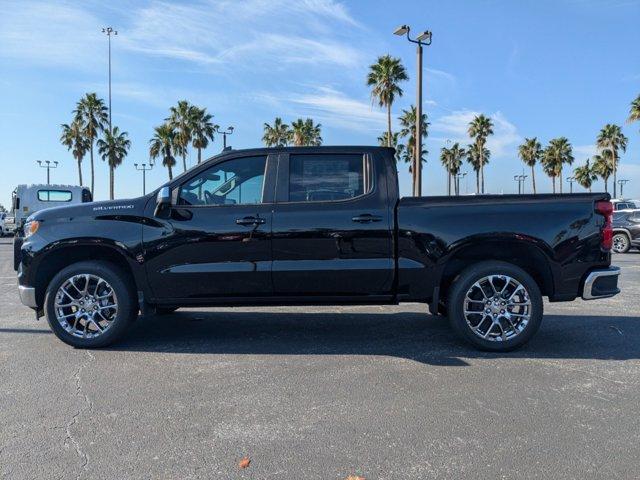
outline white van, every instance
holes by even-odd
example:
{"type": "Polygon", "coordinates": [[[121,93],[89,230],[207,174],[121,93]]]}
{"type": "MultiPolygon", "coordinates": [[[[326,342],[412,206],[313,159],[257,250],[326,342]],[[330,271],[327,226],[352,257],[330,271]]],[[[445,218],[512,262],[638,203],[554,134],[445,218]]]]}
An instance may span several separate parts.
{"type": "Polygon", "coordinates": [[[12,194],[12,207],[14,218],[16,232],[21,232],[27,217],[33,213],[51,207],[81,203],[92,202],[92,196],[90,191],[87,187],[68,185],[54,185],[37,184],[33,185],[18,185],[12,194]]]}

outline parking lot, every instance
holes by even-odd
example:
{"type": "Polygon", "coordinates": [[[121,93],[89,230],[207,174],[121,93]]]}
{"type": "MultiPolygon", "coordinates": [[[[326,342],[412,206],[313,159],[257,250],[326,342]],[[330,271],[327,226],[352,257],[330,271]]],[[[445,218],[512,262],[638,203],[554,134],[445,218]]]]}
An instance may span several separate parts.
{"type": "Polygon", "coordinates": [[[610,300],[546,305],[546,316],[540,332],[524,349],[500,355],[478,352],[458,342],[444,319],[427,315],[425,305],[413,304],[389,307],[186,309],[164,317],[139,319],[123,342],[108,350],[77,351],[55,339],[44,319],[35,322],[32,311],[19,304],[9,239],[1,239],[0,254],[0,477],[10,479],[84,478],[89,479],[344,479],[353,474],[369,479],[492,478],[638,478],[640,459],[640,251],[615,257],[614,263],[622,267],[622,294],[610,300]],[[246,469],[237,467],[243,456],[252,460],[246,469]]]}

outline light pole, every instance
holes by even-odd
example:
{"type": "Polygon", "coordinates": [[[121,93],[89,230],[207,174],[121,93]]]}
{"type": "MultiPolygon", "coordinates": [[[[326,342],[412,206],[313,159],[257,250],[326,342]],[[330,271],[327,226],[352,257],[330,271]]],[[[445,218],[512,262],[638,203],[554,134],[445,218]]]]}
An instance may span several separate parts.
{"type": "Polygon", "coordinates": [[[460,172],[462,173],[457,173],[455,176],[455,195],[459,197],[460,191],[460,179],[465,177],[467,174],[467,172],[460,172]]]}
{"type": "Polygon", "coordinates": [[[108,27],[102,28],[102,33],[105,33],[108,37],[108,84],[109,106],[109,132],[112,132],[112,112],[111,89],[111,35],[116,35],[119,33],[110,26],[108,27]]]}
{"type": "Polygon", "coordinates": [[[573,193],[573,184],[576,180],[575,177],[567,177],[566,179],[570,186],[570,193],[573,193]]]}
{"type": "Polygon", "coordinates": [[[134,166],[138,171],[142,171],[143,183],[143,195],[147,194],[146,193],[146,171],[152,170],[153,166],[152,164],[147,165],[146,163],[139,164],[135,163],[134,162],[134,166]]]}
{"type": "Polygon", "coordinates": [[[217,126],[216,129],[216,133],[224,135],[223,136],[223,150],[226,149],[227,145],[227,135],[229,135],[233,134],[234,128],[233,126],[229,126],[226,131],[221,131],[219,126],[217,126]]]}
{"type": "Polygon", "coordinates": [[[516,175],[514,176],[514,180],[518,182],[518,194],[524,194],[524,187],[525,179],[529,177],[523,173],[524,174],[516,175]]]}
{"type": "Polygon", "coordinates": [[[50,162],[52,161],[47,160],[45,161],[37,161],[38,165],[42,168],[46,168],[47,170],[47,185],[50,185],[50,170],[58,167],[58,162],[56,161],[50,162]]]}
{"type": "Polygon", "coordinates": [[[623,188],[625,184],[629,182],[629,180],[627,179],[618,179],[617,182],[620,188],[620,198],[624,198],[623,192],[623,188]]]}
{"type": "Polygon", "coordinates": [[[415,196],[421,196],[422,188],[422,167],[421,163],[422,143],[422,69],[423,47],[431,45],[432,39],[432,32],[426,30],[418,35],[415,39],[410,39],[410,26],[406,25],[402,25],[395,30],[394,34],[400,36],[406,35],[408,41],[417,45],[417,88],[416,111],[415,140],[414,165],[413,171],[414,181],[413,192],[415,196]]]}

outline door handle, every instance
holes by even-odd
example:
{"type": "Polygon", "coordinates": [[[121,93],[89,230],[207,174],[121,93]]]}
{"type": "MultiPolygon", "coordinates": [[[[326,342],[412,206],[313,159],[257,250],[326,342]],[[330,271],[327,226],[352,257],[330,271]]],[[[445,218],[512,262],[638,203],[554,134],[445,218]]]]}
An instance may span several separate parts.
{"type": "Polygon", "coordinates": [[[259,217],[247,216],[247,217],[236,219],[236,224],[245,226],[256,225],[264,224],[265,223],[265,219],[259,217]]]}
{"type": "Polygon", "coordinates": [[[363,214],[361,215],[352,217],[352,222],[363,223],[378,222],[382,221],[382,217],[377,215],[367,214],[363,214]]]}

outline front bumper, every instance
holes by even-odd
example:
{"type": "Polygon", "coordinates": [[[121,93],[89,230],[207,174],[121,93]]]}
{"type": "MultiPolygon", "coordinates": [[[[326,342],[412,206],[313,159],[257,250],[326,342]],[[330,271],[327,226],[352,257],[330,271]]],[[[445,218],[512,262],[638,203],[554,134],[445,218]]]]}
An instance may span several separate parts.
{"type": "Polygon", "coordinates": [[[582,297],[584,300],[588,300],[611,297],[621,292],[617,285],[620,272],[619,267],[610,267],[606,269],[600,269],[592,271],[589,273],[584,282],[582,297]]]}
{"type": "Polygon", "coordinates": [[[38,307],[36,300],[35,288],[20,285],[18,286],[20,299],[22,304],[28,307],[34,308],[38,307]]]}

